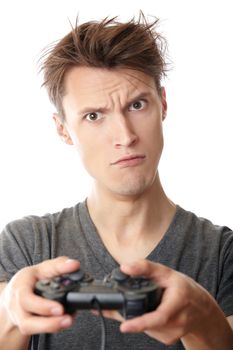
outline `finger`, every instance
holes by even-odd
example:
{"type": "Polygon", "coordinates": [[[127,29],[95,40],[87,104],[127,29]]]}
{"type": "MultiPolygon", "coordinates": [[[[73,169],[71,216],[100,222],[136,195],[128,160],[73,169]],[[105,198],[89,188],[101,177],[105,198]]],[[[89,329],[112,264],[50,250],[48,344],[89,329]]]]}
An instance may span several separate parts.
{"type": "Polygon", "coordinates": [[[19,327],[21,333],[25,335],[29,335],[41,333],[54,333],[72,326],[74,320],[71,315],[63,315],[65,316],[53,317],[42,317],[34,316],[26,317],[25,316],[23,320],[21,320],[19,327]]]}
{"type": "Polygon", "coordinates": [[[157,314],[156,319],[152,312],[151,314],[136,318],[132,320],[126,321],[120,325],[120,331],[124,333],[139,333],[143,332],[148,335],[167,345],[171,345],[178,341],[186,332],[182,326],[177,325],[175,326],[168,323],[166,317],[163,317],[163,314],[157,314]]]}
{"type": "MultiPolygon", "coordinates": [[[[111,319],[113,319],[120,322],[124,321],[124,319],[120,313],[115,310],[102,310],[101,312],[104,317],[111,319]]],[[[92,310],[92,313],[97,316],[100,316],[100,312],[96,310],[92,310]]]]}
{"type": "MultiPolygon", "coordinates": [[[[24,294],[24,298],[21,299],[21,306],[26,313],[31,313],[42,316],[51,316],[51,315],[55,316],[59,316],[64,314],[64,309],[63,305],[58,302],[44,298],[41,297],[34,294],[30,291],[27,296],[25,298],[26,292],[24,294]]],[[[20,292],[24,292],[23,290],[20,292]]]]}
{"type": "Polygon", "coordinates": [[[138,317],[131,320],[126,320],[121,326],[122,332],[144,332],[151,329],[155,330],[158,329],[167,328],[170,323],[176,319],[178,321],[182,315],[186,305],[180,297],[179,298],[180,294],[178,293],[169,292],[165,291],[161,302],[155,311],[150,312],[138,317]]]}
{"type": "Polygon", "coordinates": [[[166,324],[166,320],[160,312],[154,311],[156,312],[151,312],[139,317],[135,317],[135,318],[129,320],[125,320],[121,325],[120,328],[121,332],[125,333],[126,332],[134,332],[132,333],[144,332],[152,327],[154,328],[154,329],[163,327],[164,324],[166,324]]]}
{"type": "Polygon", "coordinates": [[[81,264],[77,260],[73,260],[66,257],[59,257],[59,258],[48,260],[41,263],[32,267],[27,267],[21,270],[19,273],[21,276],[21,281],[24,280],[24,283],[18,284],[17,291],[17,300],[19,304],[21,304],[25,311],[40,315],[62,315],[64,312],[62,305],[57,302],[36,296],[33,292],[36,281],[40,279],[52,278],[52,277],[71,272],[77,270],[81,264]]]}
{"type": "Polygon", "coordinates": [[[35,266],[37,274],[37,278],[40,279],[50,278],[63,274],[75,271],[76,270],[80,267],[80,265],[79,261],[72,259],[67,258],[69,257],[61,256],[63,257],[54,258],[56,259],[47,260],[35,266]]]}
{"type": "MultiPolygon", "coordinates": [[[[67,258],[68,257],[58,257],[58,258],[45,261],[36,265],[26,267],[20,270],[11,280],[11,284],[16,284],[20,277],[22,282],[24,279],[24,285],[27,286],[32,289],[34,286],[37,280],[44,279],[49,279],[63,274],[72,272],[78,269],[80,265],[79,261],[67,258]]],[[[21,287],[23,287],[23,284],[21,283],[21,287]]]]}
{"type": "Polygon", "coordinates": [[[143,276],[150,279],[156,280],[161,286],[162,287],[167,287],[168,285],[168,280],[174,271],[171,269],[163,265],[158,263],[154,263],[147,260],[140,260],[127,264],[123,264],[121,265],[121,269],[123,272],[132,276],[143,276]]]}

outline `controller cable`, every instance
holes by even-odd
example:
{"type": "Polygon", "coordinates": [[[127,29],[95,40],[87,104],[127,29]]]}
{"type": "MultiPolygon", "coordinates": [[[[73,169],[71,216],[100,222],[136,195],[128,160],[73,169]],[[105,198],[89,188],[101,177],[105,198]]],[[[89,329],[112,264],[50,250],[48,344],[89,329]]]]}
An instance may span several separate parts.
{"type": "Polygon", "coordinates": [[[106,324],[105,319],[102,312],[101,306],[97,298],[94,298],[92,302],[93,304],[93,306],[99,313],[100,318],[101,322],[101,343],[100,350],[105,350],[106,346],[106,324]]]}

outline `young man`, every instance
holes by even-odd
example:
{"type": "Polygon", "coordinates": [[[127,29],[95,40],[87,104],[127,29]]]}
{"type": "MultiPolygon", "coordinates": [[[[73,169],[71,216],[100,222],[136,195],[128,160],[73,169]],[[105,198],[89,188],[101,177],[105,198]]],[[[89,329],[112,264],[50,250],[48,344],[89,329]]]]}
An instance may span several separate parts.
{"type": "Polygon", "coordinates": [[[228,228],[215,226],[207,220],[199,218],[175,204],[166,196],[159,179],[158,166],[163,147],[162,123],[166,116],[167,107],[165,91],[161,86],[161,79],[166,69],[165,61],[161,51],[161,37],[155,30],[156,23],[149,24],[142,18],[125,23],[118,23],[115,19],[77,25],[70,33],[48,52],[43,64],[45,83],[49,95],[57,110],[54,119],[58,133],[65,142],[76,147],[87,170],[93,178],[94,185],[90,194],[85,202],[57,213],[40,217],[31,216],[8,224],[0,236],[0,277],[1,281],[0,326],[0,346],[1,350],[41,349],[86,349],[94,350],[100,348],[100,330],[99,317],[88,311],[79,311],[77,317],[67,316],[59,303],[41,298],[33,293],[36,281],[74,271],[79,267],[91,273],[94,278],[101,279],[120,265],[123,272],[135,276],[142,275],[156,281],[164,290],[161,303],[157,309],[140,317],[125,321],[114,311],[105,311],[108,349],[148,349],[228,350],[233,349],[233,233],[228,228]]]}

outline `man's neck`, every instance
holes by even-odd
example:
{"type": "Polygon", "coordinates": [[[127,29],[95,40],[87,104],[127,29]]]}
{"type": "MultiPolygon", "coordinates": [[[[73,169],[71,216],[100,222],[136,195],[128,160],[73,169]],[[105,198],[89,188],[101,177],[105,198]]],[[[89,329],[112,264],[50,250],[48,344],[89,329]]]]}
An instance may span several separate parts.
{"type": "Polygon", "coordinates": [[[118,262],[126,262],[126,256],[129,256],[128,260],[146,257],[150,250],[157,245],[167,230],[175,213],[176,207],[168,198],[164,192],[158,176],[150,189],[141,195],[132,197],[109,195],[102,191],[100,191],[96,187],[88,198],[87,203],[90,215],[105,246],[118,262]]]}

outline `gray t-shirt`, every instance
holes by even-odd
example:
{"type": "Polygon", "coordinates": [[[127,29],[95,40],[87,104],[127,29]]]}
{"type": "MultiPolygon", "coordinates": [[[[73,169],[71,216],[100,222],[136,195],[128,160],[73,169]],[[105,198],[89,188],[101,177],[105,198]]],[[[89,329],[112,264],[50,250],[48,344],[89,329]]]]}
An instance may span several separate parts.
{"type": "MultiPolygon", "coordinates": [[[[55,214],[48,214],[42,217],[31,216],[9,223],[0,235],[0,281],[9,280],[21,268],[63,255],[80,260],[83,271],[90,272],[95,279],[101,279],[119,265],[105,248],[89,215],[85,201],[55,214]]],[[[169,228],[160,242],[146,258],[150,260],[161,263],[190,276],[210,292],[220,305],[226,316],[233,315],[233,232],[226,227],[215,226],[208,220],[200,218],[178,206],[169,228]]],[[[32,338],[34,347],[31,343],[31,349],[46,350],[100,350],[101,328],[100,319],[87,311],[80,311],[73,327],[56,334],[44,334],[32,338]]],[[[107,336],[107,349],[116,350],[124,350],[129,349],[140,350],[185,349],[180,342],[171,346],[166,346],[144,334],[120,334],[119,329],[119,322],[111,320],[106,320],[107,336]]]]}

